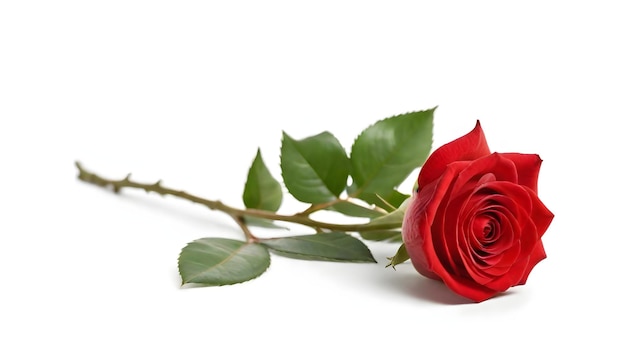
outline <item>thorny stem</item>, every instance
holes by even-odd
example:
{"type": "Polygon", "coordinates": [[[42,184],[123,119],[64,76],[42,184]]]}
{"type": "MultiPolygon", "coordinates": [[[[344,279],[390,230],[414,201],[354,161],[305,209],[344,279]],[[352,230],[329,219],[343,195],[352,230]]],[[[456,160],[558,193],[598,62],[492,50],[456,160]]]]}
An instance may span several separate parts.
{"type": "Polygon", "coordinates": [[[247,240],[250,242],[255,242],[259,240],[248,229],[243,219],[246,216],[295,223],[314,228],[317,230],[324,229],[336,231],[351,232],[361,232],[394,229],[400,227],[394,223],[378,223],[374,224],[370,223],[360,224],[336,224],[318,221],[309,218],[307,211],[294,215],[284,215],[269,211],[254,209],[240,209],[229,206],[219,201],[211,200],[199,197],[180,190],[171,189],[162,185],[160,180],[152,184],[141,183],[131,180],[130,174],[121,180],[115,180],[107,179],[85,169],[79,162],[74,162],[79,171],[78,175],[78,179],[101,187],[110,187],[115,193],[119,193],[122,188],[131,188],[144,189],[147,193],[154,192],[163,195],[169,195],[180,198],[203,205],[212,210],[222,211],[232,217],[243,230],[247,240]]]}

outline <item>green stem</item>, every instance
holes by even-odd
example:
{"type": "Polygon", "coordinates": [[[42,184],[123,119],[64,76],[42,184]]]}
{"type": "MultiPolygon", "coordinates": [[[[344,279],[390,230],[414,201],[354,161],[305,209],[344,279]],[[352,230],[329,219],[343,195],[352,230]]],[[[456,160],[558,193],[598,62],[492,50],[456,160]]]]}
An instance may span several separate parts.
{"type": "MultiPolygon", "coordinates": [[[[243,229],[245,226],[242,221],[242,217],[247,216],[300,224],[309,227],[336,231],[351,232],[359,232],[396,229],[400,226],[396,224],[392,223],[368,224],[336,224],[318,221],[310,218],[302,213],[294,215],[284,215],[269,211],[254,209],[240,209],[229,206],[220,201],[216,201],[203,198],[182,191],[169,188],[162,185],[160,180],[153,184],[149,184],[136,182],[130,179],[130,174],[121,180],[115,180],[107,179],[87,170],[77,161],[75,164],[79,171],[78,175],[78,179],[102,187],[110,187],[113,191],[117,193],[123,188],[133,188],[142,189],[148,193],[153,192],[163,195],[169,195],[183,199],[206,206],[210,209],[223,212],[234,218],[243,229]]],[[[246,226],[244,233],[249,241],[259,240],[251,235],[246,226]]]]}
{"type": "Polygon", "coordinates": [[[337,199],[324,203],[312,204],[305,210],[298,214],[299,215],[307,216],[313,213],[327,208],[339,203],[343,202],[347,202],[349,200],[338,198],[337,199]]]}
{"type": "Polygon", "coordinates": [[[235,216],[237,217],[233,217],[233,218],[242,230],[245,236],[248,243],[253,243],[258,242],[261,240],[254,235],[253,235],[246,224],[244,219],[240,216],[235,216]]]}

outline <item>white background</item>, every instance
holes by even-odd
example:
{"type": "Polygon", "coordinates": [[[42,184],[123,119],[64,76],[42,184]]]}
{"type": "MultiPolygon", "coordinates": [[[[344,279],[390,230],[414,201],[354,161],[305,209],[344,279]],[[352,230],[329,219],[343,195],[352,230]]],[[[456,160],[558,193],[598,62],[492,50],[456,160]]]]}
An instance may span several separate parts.
{"type": "MultiPolygon", "coordinates": [[[[623,327],[626,317],[623,302],[625,240],[623,227],[626,196],[623,182],[626,63],[624,10],[613,2],[444,2],[323,2],[229,1],[122,1],[2,1],[0,14],[0,357],[86,357],[323,356],[422,357],[445,356],[624,356],[623,327]],[[480,118],[492,151],[538,153],[544,159],[539,186],[540,197],[557,216],[543,239],[548,256],[532,273],[527,285],[480,304],[467,303],[436,282],[420,277],[408,263],[394,271],[383,267],[397,245],[368,243],[379,264],[349,264],[310,262],[274,257],[270,269],[260,278],[240,285],[214,288],[181,288],[175,260],[186,242],[203,237],[242,237],[236,226],[224,215],[180,200],[129,190],[119,196],[76,180],[75,159],[100,174],[121,178],[131,171],[136,180],[157,181],[239,207],[247,170],[258,146],[273,174],[279,176],[278,155],[282,129],[297,139],[329,129],[347,148],[362,129],[383,117],[436,106],[434,142],[435,148],[469,131],[480,118]]],[[[289,197],[280,212],[289,213],[304,207],[289,197]]],[[[415,172],[401,189],[408,190],[417,176],[415,172]]]]}

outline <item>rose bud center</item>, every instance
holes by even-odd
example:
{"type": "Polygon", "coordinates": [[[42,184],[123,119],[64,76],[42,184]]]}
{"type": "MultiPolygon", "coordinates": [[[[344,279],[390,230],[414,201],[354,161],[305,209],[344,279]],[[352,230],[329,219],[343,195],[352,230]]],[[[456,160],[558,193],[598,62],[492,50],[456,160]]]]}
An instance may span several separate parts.
{"type": "Polygon", "coordinates": [[[494,237],[495,233],[495,225],[493,218],[484,215],[478,217],[474,219],[473,225],[474,237],[480,241],[486,244],[492,241],[494,237]]]}

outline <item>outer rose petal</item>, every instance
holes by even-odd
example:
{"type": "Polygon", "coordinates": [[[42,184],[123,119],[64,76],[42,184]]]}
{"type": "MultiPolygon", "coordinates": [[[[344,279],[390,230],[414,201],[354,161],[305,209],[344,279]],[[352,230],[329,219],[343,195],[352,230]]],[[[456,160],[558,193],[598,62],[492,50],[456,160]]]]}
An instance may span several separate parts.
{"type": "Polygon", "coordinates": [[[441,176],[445,170],[447,165],[453,162],[462,161],[474,160],[491,153],[479,121],[477,121],[475,128],[467,134],[457,139],[442,146],[433,152],[423,165],[418,177],[418,186],[421,188],[432,182],[441,176]]]}
{"type": "Polygon", "coordinates": [[[516,285],[524,285],[526,282],[530,273],[537,263],[538,263],[547,257],[541,239],[536,244],[536,245],[531,254],[527,265],[526,270],[521,279],[516,285]]]}
{"type": "Polygon", "coordinates": [[[518,184],[526,186],[530,188],[536,193],[537,191],[537,183],[542,160],[539,155],[533,154],[507,153],[501,153],[502,156],[514,162],[518,173],[518,184]]]}
{"type": "Polygon", "coordinates": [[[464,186],[469,189],[473,190],[478,184],[473,178],[487,174],[489,174],[489,176],[482,180],[489,180],[494,179],[500,181],[507,181],[515,183],[518,179],[518,175],[514,163],[497,153],[496,153],[479,158],[471,162],[467,167],[467,168],[460,172],[454,185],[451,189],[451,199],[458,194],[464,186]]]}
{"type": "Polygon", "coordinates": [[[433,247],[433,240],[442,240],[443,238],[432,236],[431,229],[436,212],[451,183],[462,169],[467,166],[468,162],[456,162],[449,165],[442,176],[435,182],[421,188],[409,205],[406,212],[402,228],[404,243],[414,266],[419,273],[429,278],[441,280],[453,291],[462,296],[478,302],[483,301],[499,293],[468,279],[458,276],[453,276],[450,272],[448,267],[444,267],[433,247]]]}
{"type": "Polygon", "coordinates": [[[533,200],[533,209],[531,215],[532,220],[536,226],[537,232],[539,239],[530,255],[529,261],[527,265],[524,273],[517,285],[521,285],[525,284],[530,273],[537,263],[546,258],[546,255],[541,238],[548,228],[554,217],[554,215],[540,200],[536,195],[536,193],[531,193],[531,197],[533,200]]]}

